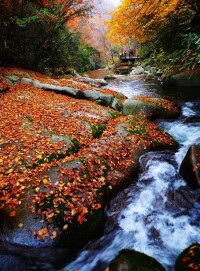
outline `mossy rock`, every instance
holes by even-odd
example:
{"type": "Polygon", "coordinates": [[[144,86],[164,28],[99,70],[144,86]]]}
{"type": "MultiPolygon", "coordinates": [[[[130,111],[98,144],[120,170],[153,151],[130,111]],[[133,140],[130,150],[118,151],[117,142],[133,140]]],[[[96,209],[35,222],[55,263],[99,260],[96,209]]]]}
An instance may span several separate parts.
{"type": "Polygon", "coordinates": [[[115,259],[111,262],[107,271],[165,271],[165,269],[158,261],[151,257],[138,251],[126,249],[122,249],[119,253],[115,259]]]}
{"type": "Polygon", "coordinates": [[[195,73],[191,71],[192,72],[183,72],[172,76],[167,78],[163,81],[164,85],[169,86],[186,87],[191,87],[191,86],[195,87],[199,87],[200,85],[200,75],[199,73],[195,73]]]}
{"type": "Polygon", "coordinates": [[[182,251],[180,255],[178,257],[175,264],[175,271],[187,271],[196,270],[200,270],[200,244],[196,243],[194,243],[189,246],[189,247],[182,251]]]}
{"type": "Polygon", "coordinates": [[[82,248],[85,244],[91,240],[91,239],[96,238],[102,234],[104,227],[105,222],[104,205],[103,207],[97,210],[93,211],[93,213],[89,214],[86,216],[87,220],[88,221],[82,224],[78,223],[76,216],[72,223],[66,231],[62,231],[60,238],[57,240],[59,245],[64,246],[64,247],[69,249],[76,250],[82,248]]]}
{"type": "Polygon", "coordinates": [[[114,75],[106,75],[104,78],[104,80],[114,80],[118,78],[114,75]]]}
{"type": "Polygon", "coordinates": [[[180,173],[183,177],[189,186],[193,189],[198,189],[200,186],[200,166],[199,168],[200,162],[200,146],[196,146],[194,145],[189,148],[182,162],[180,169],[180,173]]]}
{"type": "MultiPolygon", "coordinates": [[[[180,111],[177,106],[173,105],[175,106],[175,110],[173,110],[165,109],[163,105],[161,104],[159,105],[153,102],[158,100],[153,98],[152,97],[152,101],[143,101],[139,99],[135,98],[136,99],[131,98],[133,99],[126,99],[123,105],[123,109],[122,113],[125,115],[136,115],[141,112],[145,112],[144,113],[148,119],[152,120],[160,118],[175,118],[179,116],[180,115],[180,111]]],[[[165,100],[163,100],[163,104],[165,100]]]]}

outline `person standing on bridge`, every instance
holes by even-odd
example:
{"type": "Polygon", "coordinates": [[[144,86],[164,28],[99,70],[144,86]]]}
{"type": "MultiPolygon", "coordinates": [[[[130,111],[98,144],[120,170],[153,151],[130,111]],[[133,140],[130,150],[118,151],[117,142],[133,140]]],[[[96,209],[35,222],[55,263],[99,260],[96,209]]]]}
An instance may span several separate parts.
{"type": "Polygon", "coordinates": [[[127,52],[125,50],[124,52],[125,60],[126,58],[127,52]]]}
{"type": "Polygon", "coordinates": [[[134,49],[132,49],[132,55],[135,56],[136,54],[136,50],[134,49]]]}

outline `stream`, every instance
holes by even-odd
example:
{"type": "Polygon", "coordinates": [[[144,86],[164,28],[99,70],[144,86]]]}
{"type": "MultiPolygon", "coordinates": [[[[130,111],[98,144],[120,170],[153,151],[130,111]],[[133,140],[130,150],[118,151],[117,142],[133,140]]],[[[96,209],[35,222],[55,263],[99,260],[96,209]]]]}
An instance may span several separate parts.
{"type": "Polygon", "coordinates": [[[137,182],[118,194],[111,202],[110,209],[106,210],[107,217],[107,221],[103,235],[100,239],[92,241],[86,245],[75,261],[72,262],[64,269],[69,270],[76,268],[80,271],[103,271],[107,267],[109,263],[118,253],[121,249],[126,248],[134,249],[147,254],[157,259],[169,271],[174,270],[174,264],[177,257],[182,250],[194,242],[200,242],[200,215],[199,190],[194,191],[189,188],[178,172],[181,163],[189,147],[193,144],[200,143],[200,110],[198,98],[199,96],[197,89],[176,89],[166,90],[158,80],[150,81],[137,80],[132,82],[121,82],[118,80],[111,81],[107,87],[121,92],[130,98],[139,95],[164,97],[176,102],[182,108],[182,114],[177,120],[159,120],[155,122],[175,138],[180,144],[176,152],[170,150],[151,152],[147,153],[140,157],[140,173],[137,182]]]}

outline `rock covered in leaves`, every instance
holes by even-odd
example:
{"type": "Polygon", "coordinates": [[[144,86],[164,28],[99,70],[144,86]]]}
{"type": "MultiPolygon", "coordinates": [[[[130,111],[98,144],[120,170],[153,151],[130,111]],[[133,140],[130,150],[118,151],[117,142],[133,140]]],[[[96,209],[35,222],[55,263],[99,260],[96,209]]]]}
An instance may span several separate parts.
{"type": "Polygon", "coordinates": [[[165,271],[165,269],[158,261],[151,257],[147,255],[137,251],[128,249],[124,249],[119,252],[119,253],[116,257],[116,258],[112,260],[109,266],[106,270],[107,271],[165,271]]]}
{"type": "Polygon", "coordinates": [[[185,271],[200,270],[200,244],[196,243],[194,243],[189,246],[189,247],[182,251],[180,255],[178,257],[175,264],[175,271],[185,271]]]}
{"type": "MultiPolygon", "coordinates": [[[[29,78],[22,78],[21,82],[25,84],[33,84],[33,86],[37,88],[42,89],[49,91],[55,91],[53,92],[64,94],[78,99],[83,98],[97,103],[102,105],[109,106],[114,109],[120,111],[121,111],[122,107],[120,101],[120,99],[118,102],[114,102],[115,96],[110,94],[105,94],[100,92],[95,89],[90,89],[92,90],[87,89],[83,91],[79,89],[74,87],[64,86],[53,84],[48,84],[39,82],[41,81],[31,79],[29,78]]],[[[87,78],[86,77],[87,81],[86,82],[90,82],[91,81],[87,78]]],[[[105,85],[107,84],[103,83],[100,85],[105,85]]],[[[79,87],[78,83],[76,87],[79,87]]],[[[82,80],[81,82],[85,82],[85,81],[82,80]]]]}
{"type": "Polygon", "coordinates": [[[186,181],[191,188],[196,189],[200,187],[200,146],[191,146],[188,150],[185,157],[182,162],[180,169],[180,173],[186,181]]]}

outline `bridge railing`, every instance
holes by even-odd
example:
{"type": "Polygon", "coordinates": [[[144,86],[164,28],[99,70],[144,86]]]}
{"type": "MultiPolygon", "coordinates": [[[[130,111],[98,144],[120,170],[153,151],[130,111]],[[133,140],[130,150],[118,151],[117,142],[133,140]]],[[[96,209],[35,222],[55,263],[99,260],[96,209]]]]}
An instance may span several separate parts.
{"type": "Polygon", "coordinates": [[[120,60],[134,60],[138,58],[134,56],[124,55],[120,55],[120,60]]]}

